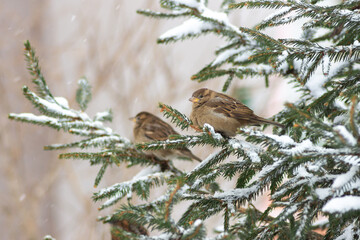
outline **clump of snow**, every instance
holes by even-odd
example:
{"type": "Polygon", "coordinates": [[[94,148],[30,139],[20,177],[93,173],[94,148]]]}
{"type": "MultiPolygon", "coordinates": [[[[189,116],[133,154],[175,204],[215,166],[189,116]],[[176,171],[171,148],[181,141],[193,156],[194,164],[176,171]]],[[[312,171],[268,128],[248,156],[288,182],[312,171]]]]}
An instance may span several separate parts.
{"type": "Polygon", "coordinates": [[[339,159],[346,163],[348,163],[352,165],[359,165],[360,163],[360,158],[358,156],[346,155],[339,158],[339,159]]]}
{"type": "Polygon", "coordinates": [[[211,10],[207,8],[204,8],[202,15],[203,17],[211,19],[224,24],[227,25],[229,24],[229,20],[227,14],[223,12],[216,12],[211,10]]]}
{"type": "Polygon", "coordinates": [[[195,222],[193,224],[194,227],[196,227],[202,224],[202,220],[200,219],[199,219],[195,220],[195,222]]]}
{"type": "Polygon", "coordinates": [[[247,49],[242,48],[238,48],[239,52],[241,52],[241,54],[237,55],[234,60],[236,62],[241,62],[249,60],[249,59],[254,53],[251,51],[247,49]]]}
{"type": "Polygon", "coordinates": [[[353,234],[354,228],[358,228],[356,227],[352,224],[351,224],[344,229],[342,234],[335,239],[336,240],[343,240],[354,239],[354,235],[353,234]]]}
{"type": "Polygon", "coordinates": [[[357,141],[354,137],[345,127],[346,126],[339,125],[337,126],[335,126],[334,129],[350,146],[356,146],[357,142],[357,141]]]}
{"type": "Polygon", "coordinates": [[[344,115],[338,115],[340,116],[336,116],[333,121],[334,124],[341,124],[345,123],[345,122],[347,119],[348,118],[344,115]]]}
{"type": "Polygon", "coordinates": [[[112,115],[111,114],[109,111],[103,111],[105,112],[100,112],[96,113],[95,118],[95,120],[102,121],[112,115]]]}
{"type": "Polygon", "coordinates": [[[100,137],[94,138],[81,144],[79,144],[79,147],[84,147],[99,146],[105,146],[109,144],[109,143],[116,142],[121,142],[121,138],[120,138],[116,136],[102,136],[100,137]]]}
{"type": "Polygon", "coordinates": [[[58,103],[53,103],[36,96],[34,93],[34,97],[35,99],[37,98],[38,103],[44,107],[45,107],[47,111],[60,115],[73,118],[79,117],[75,112],[68,110],[70,109],[65,109],[60,105],[56,104],[58,103]]]}
{"type": "Polygon", "coordinates": [[[355,11],[351,11],[347,9],[338,9],[334,10],[334,14],[335,12],[337,15],[341,15],[341,17],[347,17],[349,21],[353,21],[358,22],[360,21],[360,14],[358,13],[353,12],[355,11]]]}
{"type": "Polygon", "coordinates": [[[176,27],[169,30],[160,36],[159,39],[166,39],[170,38],[179,39],[185,36],[190,35],[194,35],[199,34],[204,31],[209,30],[213,28],[213,24],[208,22],[201,21],[200,19],[196,18],[190,18],[190,19],[184,22],[180,25],[176,27]]]}
{"type": "Polygon", "coordinates": [[[324,80],[325,79],[318,76],[319,75],[314,74],[308,81],[306,84],[306,87],[311,91],[311,95],[312,95],[317,98],[318,97],[319,97],[325,93],[325,90],[323,86],[324,80]]]}
{"type": "Polygon", "coordinates": [[[320,198],[319,199],[323,200],[327,198],[327,197],[332,195],[333,193],[331,189],[332,188],[317,188],[315,191],[316,195],[320,198]]]}
{"type": "Polygon", "coordinates": [[[211,64],[211,66],[215,66],[222,63],[226,61],[231,57],[237,54],[242,50],[239,49],[228,49],[228,50],[221,52],[217,57],[211,64]]]}
{"type": "Polygon", "coordinates": [[[56,118],[50,117],[43,115],[38,116],[31,113],[21,113],[19,114],[11,114],[8,116],[16,117],[16,118],[28,121],[36,122],[38,123],[55,125],[59,127],[61,127],[61,125],[56,118]]]}
{"type": "Polygon", "coordinates": [[[112,205],[118,201],[126,195],[128,196],[126,197],[131,197],[133,185],[139,183],[144,184],[148,183],[149,184],[157,179],[159,180],[168,178],[172,174],[169,172],[156,172],[154,173],[145,175],[137,177],[136,179],[115,184],[111,186],[100,190],[97,194],[99,196],[110,194],[112,194],[112,196],[105,202],[101,205],[101,209],[112,205]]]}
{"type": "Polygon", "coordinates": [[[278,160],[280,161],[275,161],[275,163],[271,165],[264,166],[261,170],[261,171],[254,175],[250,181],[249,180],[249,184],[252,184],[256,182],[260,179],[261,179],[272,171],[277,168],[282,164],[284,160],[278,160]]]}
{"type": "Polygon", "coordinates": [[[213,29],[216,25],[221,25],[221,27],[226,28],[245,38],[244,34],[240,31],[238,27],[230,23],[227,14],[223,12],[217,12],[210,9],[205,6],[204,1],[199,2],[192,0],[177,0],[172,2],[176,3],[175,4],[187,6],[187,7],[196,9],[200,13],[199,17],[205,20],[201,20],[197,18],[191,18],[179,26],[169,30],[158,38],[162,40],[171,38],[175,39],[179,39],[186,36],[199,34],[204,31],[213,29]],[[210,21],[204,21],[208,19],[210,21]]]}
{"type": "Polygon", "coordinates": [[[343,186],[353,179],[359,169],[359,166],[355,165],[351,167],[349,171],[343,174],[338,175],[334,181],[332,185],[332,188],[339,188],[343,186]]]}
{"type": "Polygon", "coordinates": [[[297,174],[298,177],[306,178],[310,178],[314,176],[308,172],[305,167],[306,166],[302,166],[302,165],[300,166],[296,169],[295,174],[297,174]]]}
{"type": "Polygon", "coordinates": [[[328,55],[329,54],[325,54],[325,55],[322,59],[322,71],[324,75],[328,75],[330,71],[330,68],[331,64],[330,59],[328,55]]]}
{"type": "Polygon", "coordinates": [[[285,150],[282,151],[290,153],[293,155],[297,155],[302,153],[306,150],[314,148],[313,147],[313,146],[312,142],[308,139],[305,140],[298,144],[294,147],[291,149],[285,151],[285,150]]]}
{"type": "Polygon", "coordinates": [[[258,154],[259,151],[260,153],[260,149],[258,146],[248,143],[248,142],[233,138],[229,140],[229,143],[233,149],[239,149],[244,151],[246,155],[250,158],[252,162],[257,163],[261,162],[261,160],[258,154]]]}
{"type": "Polygon", "coordinates": [[[151,166],[144,169],[143,169],[135,175],[132,179],[133,181],[136,180],[137,180],[145,176],[146,176],[150,175],[154,173],[161,172],[160,166],[158,165],[154,166],[151,166]]]}
{"type": "Polygon", "coordinates": [[[250,194],[254,193],[258,190],[258,186],[256,185],[253,186],[248,188],[238,188],[223,192],[217,192],[212,196],[215,198],[220,199],[226,201],[235,201],[243,198],[247,198],[251,195],[250,194]]]}
{"type": "Polygon", "coordinates": [[[214,230],[217,232],[224,232],[224,225],[219,225],[215,227],[214,230]]]}
{"type": "Polygon", "coordinates": [[[244,149],[246,153],[253,163],[260,163],[261,161],[260,157],[259,156],[256,152],[252,151],[248,151],[247,149],[244,149]]]}
{"type": "Polygon", "coordinates": [[[69,108],[69,104],[67,99],[63,97],[55,97],[55,101],[60,105],[66,108],[69,108]]]}
{"type": "Polygon", "coordinates": [[[334,213],[344,213],[353,210],[360,210],[360,197],[358,196],[343,196],[345,197],[340,197],[331,199],[330,201],[326,203],[322,210],[325,212],[334,213]]]}
{"type": "Polygon", "coordinates": [[[242,130],[250,135],[261,137],[264,137],[272,139],[276,142],[282,147],[287,147],[292,146],[297,144],[292,138],[287,135],[282,135],[280,136],[272,134],[265,134],[259,131],[254,131],[246,129],[242,129],[242,130]]]}
{"type": "Polygon", "coordinates": [[[203,127],[205,129],[203,130],[209,131],[213,138],[217,140],[223,140],[223,138],[221,134],[215,132],[214,128],[209,124],[207,123],[205,123],[203,127]]]}

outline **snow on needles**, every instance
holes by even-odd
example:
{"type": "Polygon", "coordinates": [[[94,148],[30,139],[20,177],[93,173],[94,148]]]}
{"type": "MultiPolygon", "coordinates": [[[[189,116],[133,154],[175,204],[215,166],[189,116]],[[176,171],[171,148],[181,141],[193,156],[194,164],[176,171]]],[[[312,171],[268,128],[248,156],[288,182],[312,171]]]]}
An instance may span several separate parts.
{"type": "Polygon", "coordinates": [[[221,140],[223,140],[223,138],[221,134],[215,132],[214,128],[209,124],[207,123],[205,123],[203,127],[206,130],[210,132],[213,138],[220,141],[221,140]]]}
{"type": "Polygon", "coordinates": [[[253,186],[248,188],[241,188],[233,189],[228,191],[222,192],[216,192],[213,196],[213,198],[220,199],[226,201],[236,201],[243,198],[248,198],[250,195],[258,190],[258,186],[256,185],[253,186]]]}
{"type": "Polygon", "coordinates": [[[350,146],[355,146],[357,145],[357,141],[354,137],[345,127],[346,126],[339,125],[337,126],[335,126],[334,129],[350,146]]]}
{"type": "Polygon", "coordinates": [[[241,31],[235,25],[231,24],[226,13],[214,11],[210,9],[205,6],[203,1],[198,2],[194,0],[175,0],[172,2],[180,6],[185,6],[188,8],[196,9],[200,14],[198,17],[193,17],[187,20],[180,25],[167,31],[159,37],[160,40],[171,39],[181,39],[182,37],[194,35],[199,34],[202,32],[216,28],[220,23],[222,27],[225,27],[238,34],[242,35],[241,31]]]}
{"type": "Polygon", "coordinates": [[[348,211],[355,210],[360,210],[360,197],[358,196],[343,196],[345,197],[334,198],[330,200],[330,201],[326,203],[322,210],[325,212],[334,213],[344,213],[348,211]]]}
{"type": "Polygon", "coordinates": [[[57,103],[65,108],[69,108],[69,104],[67,99],[63,97],[56,97],[54,98],[57,103]]]}
{"type": "Polygon", "coordinates": [[[232,139],[228,141],[230,142],[229,143],[233,149],[237,149],[245,151],[244,152],[250,159],[253,163],[257,163],[261,162],[261,160],[258,154],[260,152],[260,148],[258,146],[248,143],[248,142],[236,139],[232,139]]]}
{"type": "MultiPolygon", "coordinates": [[[[36,99],[39,104],[46,108],[47,111],[53,113],[63,116],[69,117],[71,118],[75,118],[80,117],[76,113],[68,109],[65,109],[63,105],[58,105],[60,104],[50,102],[37,96],[33,93],[32,94],[35,100],[36,99]]],[[[65,100],[61,100],[61,103],[65,104],[65,100]]],[[[59,100],[60,100],[60,98],[56,98],[59,100]]],[[[67,100],[66,101],[67,103],[67,100]]]]}
{"type": "Polygon", "coordinates": [[[18,114],[10,114],[10,116],[17,117],[17,118],[29,121],[36,122],[42,124],[47,124],[56,125],[57,127],[61,127],[61,125],[56,118],[50,117],[43,115],[38,116],[31,113],[22,113],[18,114]]]}
{"type": "Polygon", "coordinates": [[[211,63],[211,66],[215,66],[222,63],[226,61],[231,57],[235,55],[240,53],[244,49],[229,49],[225,51],[224,51],[218,55],[216,59],[211,63]]]}
{"type": "Polygon", "coordinates": [[[332,185],[332,188],[339,188],[350,182],[356,175],[358,170],[359,170],[359,166],[355,165],[351,167],[349,171],[343,174],[338,175],[334,181],[332,185]]]}
{"type": "Polygon", "coordinates": [[[209,30],[213,28],[213,24],[204,22],[199,19],[195,18],[190,18],[190,19],[184,22],[180,25],[176,27],[169,30],[160,36],[159,39],[167,39],[171,38],[176,39],[180,39],[183,37],[190,35],[194,35],[199,34],[204,31],[209,30]]]}
{"type": "Polygon", "coordinates": [[[187,174],[189,176],[193,174],[195,172],[199,170],[205,166],[210,161],[218,155],[221,151],[220,149],[219,151],[217,151],[209,155],[208,156],[207,158],[202,161],[191,171],[187,174]]]}

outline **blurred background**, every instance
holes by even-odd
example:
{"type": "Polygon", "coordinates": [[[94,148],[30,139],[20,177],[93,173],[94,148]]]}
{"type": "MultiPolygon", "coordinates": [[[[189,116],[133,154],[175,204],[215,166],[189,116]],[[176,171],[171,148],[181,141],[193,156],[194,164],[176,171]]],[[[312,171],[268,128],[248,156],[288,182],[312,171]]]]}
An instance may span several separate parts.
{"type": "MultiPolygon", "coordinates": [[[[0,196],[0,231],[3,239],[42,239],[47,233],[58,239],[110,239],[109,226],[96,221],[97,216],[111,212],[97,212],[98,203],[92,202],[91,197],[93,192],[117,182],[131,179],[141,168],[128,169],[123,166],[109,169],[97,190],[92,187],[99,168],[89,166],[88,162],[65,160],[59,160],[57,156],[60,152],[43,150],[44,145],[69,142],[75,140],[72,136],[43,127],[11,121],[7,117],[7,113],[36,112],[22,94],[22,86],[27,85],[34,90],[23,58],[23,41],[29,40],[39,56],[42,71],[53,95],[67,98],[72,107],[77,108],[75,97],[78,79],[85,75],[92,86],[93,98],[86,113],[92,116],[97,112],[112,108],[114,115],[113,122],[108,125],[121,135],[132,140],[132,122],[127,119],[144,110],[162,116],[157,106],[158,102],[166,103],[188,115],[192,107],[188,99],[194,90],[205,87],[220,91],[225,79],[211,80],[201,84],[191,81],[190,77],[213,59],[215,48],[223,43],[221,39],[212,35],[168,45],[156,45],[156,38],[167,30],[179,24],[181,20],[164,20],[152,19],[136,14],[137,9],[160,9],[157,1],[136,1],[114,0],[105,1],[87,0],[74,1],[70,0],[0,0],[0,48],[0,196]]],[[[285,101],[290,101],[295,97],[285,82],[280,79],[271,78],[270,87],[265,89],[264,79],[248,79],[235,81],[228,93],[242,98],[259,116],[270,117],[281,110],[285,101]]],[[[272,12],[241,10],[233,12],[230,19],[234,24],[251,27],[272,12]]],[[[194,148],[193,153],[204,158],[213,149],[194,148]]],[[[278,37],[295,30],[275,29],[271,34],[278,37]]],[[[210,6],[214,10],[218,9],[220,2],[212,0],[210,6]]],[[[234,184],[227,181],[228,188],[233,188],[234,184]]],[[[194,165],[183,166],[191,169],[194,165]]],[[[218,225],[215,219],[213,225],[218,225]]]]}

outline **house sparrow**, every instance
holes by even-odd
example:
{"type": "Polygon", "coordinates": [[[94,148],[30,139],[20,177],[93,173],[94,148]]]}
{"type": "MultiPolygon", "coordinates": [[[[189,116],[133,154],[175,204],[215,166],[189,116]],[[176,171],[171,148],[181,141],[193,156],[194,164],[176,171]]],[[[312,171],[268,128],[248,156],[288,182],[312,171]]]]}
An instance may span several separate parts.
{"type": "Polygon", "coordinates": [[[148,236],[149,234],[147,229],[141,225],[140,225],[129,219],[117,220],[115,219],[110,221],[111,225],[112,225],[111,230],[111,240],[119,240],[124,239],[125,236],[126,238],[126,234],[122,234],[122,232],[127,232],[132,233],[137,235],[141,235],[148,236]]]}
{"type": "MultiPolygon", "coordinates": [[[[135,124],[133,131],[134,137],[136,143],[140,143],[158,141],[164,141],[168,139],[170,135],[180,135],[170,125],[163,121],[159,118],[152,114],[147,112],[140,112],[134,117],[129,119],[134,120],[135,124]]],[[[201,159],[195,156],[188,148],[184,147],[179,149],[171,149],[151,150],[152,154],[161,159],[165,159],[175,157],[184,157],[193,159],[201,162],[201,159]]]]}
{"type": "Polygon", "coordinates": [[[201,88],[194,92],[189,100],[189,101],[193,102],[192,110],[190,118],[194,124],[203,127],[204,124],[207,123],[214,127],[215,131],[220,133],[226,137],[234,137],[238,128],[248,125],[271,124],[282,128],[286,127],[279,123],[265,119],[254,114],[252,110],[237,100],[224,94],[216,92],[206,88],[201,88]]]}

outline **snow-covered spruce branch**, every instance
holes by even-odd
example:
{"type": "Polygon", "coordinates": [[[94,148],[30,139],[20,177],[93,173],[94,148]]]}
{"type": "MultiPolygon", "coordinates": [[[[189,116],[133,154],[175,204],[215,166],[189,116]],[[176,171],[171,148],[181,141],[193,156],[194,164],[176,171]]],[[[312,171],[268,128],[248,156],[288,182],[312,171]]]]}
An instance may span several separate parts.
{"type": "Polygon", "coordinates": [[[241,8],[245,7],[250,8],[271,8],[275,9],[282,8],[276,12],[269,16],[258,25],[258,29],[263,29],[263,28],[271,26],[271,27],[290,23],[300,19],[308,17],[315,20],[318,25],[320,21],[321,22],[331,24],[340,22],[345,23],[345,27],[353,26],[360,21],[359,13],[356,9],[358,5],[355,1],[346,1],[341,4],[332,6],[318,6],[313,4],[309,4],[305,2],[297,1],[292,2],[278,1],[246,1],[239,3],[230,5],[230,8],[241,8]]]}
{"type": "MultiPolygon", "coordinates": [[[[290,137],[285,135],[281,136],[276,135],[272,134],[264,134],[263,132],[246,129],[241,129],[241,132],[245,137],[246,135],[251,142],[261,143],[267,145],[277,146],[277,151],[282,154],[292,156],[339,156],[341,159],[354,158],[360,157],[360,153],[355,146],[357,145],[356,138],[343,126],[339,125],[332,128],[334,134],[330,135],[327,131],[325,136],[320,136],[326,139],[333,139],[338,136],[342,142],[349,147],[344,147],[338,148],[327,146],[329,147],[324,147],[316,145],[311,141],[307,139],[301,142],[297,142],[290,137]]],[[[353,163],[356,164],[356,161],[353,163]]]]}
{"type": "Polygon", "coordinates": [[[124,197],[127,196],[127,198],[132,198],[132,193],[134,193],[142,199],[147,200],[149,196],[150,190],[151,187],[163,185],[167,179],[171,178],[172,173],[168,172],[161,172],[159,167],[152,173],[149,172],[143,176],[139,175],[139,174],[135,176],[132,180],[116,184],[110,187],[105,188],[94,194],[93,199],[96,201],[102,200],[105,198],[109,198],[106,202],[101,205],[100,209],[106,208],[116,203],[124,197]]]}
{"type": "Polygon", "coordinates": [[[118,165],[123,162],[127,162],[130,166],[131,164],[135,165],[138,164],[145,165],[160,164],[160,162],[156,162],[156,159],[152,162],[149,157],[138,151],[132,146],[126,148],[112,149],[107,149],[96,152],[77,152],[63,153],[59,155],[59,159],[72,159],[89,160],[91,165],[101,164],[105,162],[118,165]]]}
{"type": "MultiPolygon", "coordinates": [[[[57,144],[48,146],[47,149],[59,149],[73,147],[79,147],[83,148],[88,147],[98,147],[107,146],[111,144],[130,144],[129,140],[112,132],[112,129],[104,126],[103,119],[93,120],[84,112],[75,110],[68,107],[67,104],[59,105],[59,100],[56,102],[51,102],[38,96],[26,87],[24,87],[24,94],[39,111],[44,114],[39,116],[31,113],[23,113],[17,114],[13,113],[9,114],[9,118],[14,120],[52,127],[58,130],[61,129],[69,133],[84,136],[90,138],[75,143],[67,144],[57,144]]],[[[65,102],[64,97],[61,101],[65,102]]]]}
{"type": "Polygon", "coordinates": [[[136,205],[138,206],[130,205],[121,205],[119,209],[115,210],[114,214],[104,217],[98,218],[105,223],[110,223],[116,221],[126,220],[130,220],[142,226],[146,226],[146,227],[160,230],[164,233],[157,237],[144,237],[138,234],[131,236],[135,239],[144,239],[148,240],[153,239],[169,239],[170,236],[175,239],[179,238],[180,233],[185,229],[176,226],[172,221],[165,222],[160,209],[162,209],[162,205],[158,203],[152,206],[148,205],[136,205]]]}
{"type": "Polygon", "coordinates": [[[288,59],[301,59],[308,60],[309,62],[319,58],[319,57],[328,57],[330,62],[340,62],[350,60],[351,58],[358,59],[360,54],[360,43],[356,42],[350,45],[343,46],[339,46],[323,47],[321,45],[298,40],[294,41],[291,39],[281,39],[281,42],[288,46],[286,49],[288,53],[288,59]],[[291,45],[296,45],[292,48],[291,45]]]}
{"type": "Polygon", "coordinates": [[[176,41],[185,38],[194,37],[207,32],[221,32],[225,35],[234,35],[241,38],[244,42],[247,38],[239,29],[230,22],[225,12],[217,12],[210,9],[205,5],[204,1],[199,1],[193,0],[187,1],[180,0],[172,1],[174,0],[169,0],[168,3],[172,4],[172,8],[175,13],[179,11],[179,9],[190,10],[192,18],[184,22],[179,26],[172,29],[166,32],[159,37],[158,42],[162,43],[166,43],[170,41],[176,41]]]}
{"type": "Polygon", "coordinates": [[[25,43],[25,55],[29,71],[34,77],[33,82],[37,88],[39,95],[31,91],[28,87],[24,86],[23,91],[24,96],[32,103],[34,107],[40,111],[43,115],[35,115],[31,113],[9,114],[9,118],[14,120],[52,127],[58,130],[62,129],[66,132],[86,137],[87,139],[68,144],[58,144],[47,146],[46,149],[60,149],[74,147],[86,148],[89,147],[103,147],[113,145],[120,147],[126,146],[130,144],[129,140],[118,135],[109,128],[104,126],[104,121],[111,121],[112,117],[111,111],[97,113],[93,120],[84,111],[91,97],[91,88],[86,79],[82,77],[79,81],[79,87],[76,99],[81,109],[81,111],[70,108],[67,99],[60,97],[53,97],[47,85],[44,77],[41,72],[39,63],[34,51],[27,40],[25,43]]]}
{"type": "Polygon", "coordinates": [[[166,234],[145,238],[148,239],[187,239],[188,235],[193,237],[190,239],[200,239],[205,233],[205,229],[199,229],[198,220],[189,225],[189,223],[181,224],[180,222],[176,223],[170,218],[169,211],[172,211],[172,205],[176,204],[186,196],[186,192],[189,188],[189,186],[185,184],[185,186],[180,179],[180,181],[172,181],[167,183],[171,185],[166,194],[165,194],[159,198],[147,203],[141,204],[136,206],[123,204],[121,207],[112,214],[98,219],[102,221],[109,222],[131,219],[143,225],[152,228],[162,229],[166,234]],[[164,219],[164,215],[169,217],[165,218],[164,219]]]}

